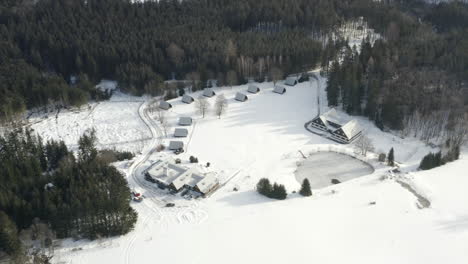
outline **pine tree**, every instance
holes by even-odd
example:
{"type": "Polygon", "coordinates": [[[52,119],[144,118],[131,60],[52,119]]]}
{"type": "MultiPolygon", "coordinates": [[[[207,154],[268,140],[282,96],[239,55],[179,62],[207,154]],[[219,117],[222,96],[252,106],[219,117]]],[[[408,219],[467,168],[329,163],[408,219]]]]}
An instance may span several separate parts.
{"type": "Polygon", "coordinates": [[[257,184],[257,192],[258,192],[263,195],[268,197],[271,195],[273,188],[272,190],[272,186],[268,178],[262,178],[257,184]]]}
{"type": "Polygon", "coordinates": [[[394,166],[394,151],[393,147],[392,147],[389,152],[387,156],[388,161],[388,165],[390,166],[394,166]]]}
{"type": "Polygon", "coordinates": [[[312,194],[311,187],[308,179],[306,177],[303,181],[301,188],[299,192],[302,196],[311,196],[312,194]]]}
{"type": "Polygon", "coordinates": [[[0,249],[5,252],[11,256],[15,256],[21,252],[21,243],[18,237],[18,234],[16,226],[4,211],[0,211],[0,249]]]}

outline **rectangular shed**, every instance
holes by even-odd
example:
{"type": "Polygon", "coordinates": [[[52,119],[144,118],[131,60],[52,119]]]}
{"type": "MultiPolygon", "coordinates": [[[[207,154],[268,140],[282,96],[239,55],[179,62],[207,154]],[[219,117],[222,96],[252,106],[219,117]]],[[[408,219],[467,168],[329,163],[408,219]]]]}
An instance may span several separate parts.
{"type": "Polygon", "coordinates": [[[257,86],[253,84],[249,84],[247,92],[248,91],[250,93],[258,93],[260,90],[261,89],[257,86]]]}
{"type": "Polygon", "coordinates": [[[182,150],[184,147],[184,143],[181,141],[170,141],[169,148],[169,150],[182,150]]]}
{"type": "Polygon", "coordinates": [[[174,131],[174,137],[187,137],[188,135],[188,130],[184,128],[176,128],[174,131]]]}
{"type": "Polygon", "coordinates": [[[212,97],[216,95],[216,93],[212,90],[214,89],[209,88],[205,88],[203,92],[203,96],[208,97],[212,97]]]}
{"type": "Polygon", "coordinates": [[[276,85],[274,88],[273,92],[276,93],[280,94],[284,94],[286,92],[286,88],[280,85],[276,85]]]}
{"type": "Polygon", "coordinates": [[[248,100],[248,98],[245,94],[238,92],[237,94],[236,92],[235,100],[237,101],[244,102],[248,100]]]}
{"type": "Polygon", "coordinates": [[[168,110],[173,107],[172,106],[170,103],[169,103],[165,101],[161,101],[159,104],[159,108],[164,110],[168,110]]]}
{"type": "Polygon", "coordinates": [[[182,102],[188,104],[190,104],[194,102],[194,98],[189,95],[185,94],[184,94],[182,98],[182,102]]]}
{"type": "Polygon", "coordinates": [[[191,126],[192,124],[192,118],[190,117],[180,117],[179,120],[178,124],[182,126],[191,126]]]}

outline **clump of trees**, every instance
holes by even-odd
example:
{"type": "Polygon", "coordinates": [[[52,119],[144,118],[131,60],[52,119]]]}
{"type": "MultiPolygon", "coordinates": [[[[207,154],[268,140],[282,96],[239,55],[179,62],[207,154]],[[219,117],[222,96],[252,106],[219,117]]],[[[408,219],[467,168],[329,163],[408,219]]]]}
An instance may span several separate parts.
{"type": "Polygon", "coordinates": [[[287,193],[286,189],[283,185],[275,183],[272,185],[269,180],[270,179],[264,178],[262,178],[257,184],[257,192],[269,198],[281,200],[283,200],[287,198],[287,193]]]}
{"type": "Polygon", "coordinates": [[[28,130],[8,132],[5,136],[0,136],[0,178],[2,193],[0,197],[0,242],[3,248],[7,248],[9,253],[13,254],[20,251],[15,233],[42,224],[49,226],[58,238],[72,237],[93,239],[124,234],[133,229],[137,219],[137,214],[130,206],[130,191],[124,176],[104,158],[95,147],[96,137],[94,131],[87,132],[80,138],[77,156],[70,152],[63,142],[51,141],[44,143],[40,137],[34,135],[28,130]]]}

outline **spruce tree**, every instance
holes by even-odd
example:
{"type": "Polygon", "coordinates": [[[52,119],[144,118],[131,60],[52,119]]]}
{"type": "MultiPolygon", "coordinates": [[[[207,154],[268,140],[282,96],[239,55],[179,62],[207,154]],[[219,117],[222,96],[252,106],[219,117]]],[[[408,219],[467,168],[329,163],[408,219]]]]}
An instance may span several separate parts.
{"type": "Polygon", "coordinates": [[[394,166],[394,151],[393,147],[392,147],[389,152],[388,155],[388,165],[390,166],[394,166]]]}
{"type": "Polygon", "coordinates": [[[311,196],[312,194],[311,187],[308,179],[306,177],[303,181],[301,188],[299,192],[302,196],[311,196]]]}
{"type": "Polygon", "coordinates": [[[273,189],[271,184],[268,178],[262,178],[257,184],[257,192],[265,196],[270,197],[273,189]]]}

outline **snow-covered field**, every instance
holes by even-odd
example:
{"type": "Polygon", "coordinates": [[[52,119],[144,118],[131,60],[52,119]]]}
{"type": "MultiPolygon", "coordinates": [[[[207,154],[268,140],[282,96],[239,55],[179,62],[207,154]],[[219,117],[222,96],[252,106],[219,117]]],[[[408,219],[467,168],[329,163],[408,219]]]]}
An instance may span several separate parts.
{"type": "MultiPolygon", "coordinates": [[[[189,201],[141,184],[139,173],[154,160],[171,154],[165,152],[149,156],[149,161],[140,160],[131,166],[127,161],[115,165],[127,174],[130,186],[140,189],[147,198],[134,206],[140,216],[135,230],[126,236],[90,242],[65,240],[56,252],[55,263],[280,263],[426,263],[468,264],[468,196],[465,191],[468,181],[465,171],[468,167],[466,154],[461,160],[429,172],[413,172],[419,161],[430,149],[416,139],[402,139],[379,130],[363,118],[358,118],[377,150],[385,152],[394,147],[397,162],[402,163],[402,173],[388,178],[388,168],[383,165],[373,173],[340,184],[313,190],[314,195],[307,199],[291,192],[300,188],[294,174],[298,162],[304,159],[298,150],[306,151],[315,146],[335,143],[304,130],[304,124],[317,114],[316,95],[324,98],[324,79],[319,90],[315,82],[289,87],[285,95],[273,94],[271,83],[260,84],[261,93],[249,95],[249,101],[242,103],[233,100],[234,94],[247,86],[214,89],[217,94],[223,93],[229,100],[229,107],[226,115],[219,119],[211,113],[204,118],[195,113],[194,105],[182,104],[178,98],[171,101],[173,108],[168,111],[169,123],[175,128],[178,117],[187,115],[195,117],[195,124],[189,128],[189,137],[185,139],[186,153],[179,156],[185,163],[190,155],[197,156],[202,164],[211,163],[209,170],[217,172],[221,180],[231,180],[209,198],[189,201]],[[286,185],[289,195],[285,201],[275,201],[258,195],[254,189],[258,180],[264,177],[286,185]],[[407,182],[417,191],[431,201],[431,207],[418,210],[416,196],[397,183],[395,179],[407,182]],[[174,202],[177,207],[167,208],[160,206],[167,202],[174,202]],[[144,164],[136,169],[136,174],[132,174],[135,164],[144,164]]],[[[63,124],[64,129],[56,132],[55,120],[47,120],[49,126],[37,124],[33,127],[45,137],[60,138],[78,132],[72,128],[74,121],[81,130],[92,125],[97,114],[101,121],[95,124],[100,142],[110,142],[114,139],[125,141],[127,134],[133,140],[150,136],[150,132],[138,115],[139,103],[120,103],[115,109],[112,102],[100,103],[102,112],[97,107],[87,118],[85,113],[64,113],[59,115],[59,120],[67,118],[73,124],[63,124]],[[128,129],[139,131],[139,138],[133,133],[126,134],[128,129]]],[[[145,154],[151,147],[148,143],[143,150],[145,154]]],[[[166,145],[171,138],[162,140],[166,145]]],[[[322,99],[322,112],[326,104],[322,99]]],[[[214,104],[215,98],[211,98],[209,103],[214,104]]]]}
{"type": "Polygon", "coordinates": [[[318,189],[332,185],[332,179],[336,179],[342,182],[350,180],[361,176],[368,175],[374,172],[372,166],[350,156],[344,154],[333,152],[319,152],[311,155],[305,160],[301,162],[295,174],[299,183],[302,183],[305,178],[308,179],[313,189],[318,189]]]}
{"type": "Polygon", "coordinates": [[[143,102],[143,98],[125,95],[117,92],[110,100],[98,103],[92,103],[87,107],[82,107],[83,111],[64,111],[57,115],[54,113],[47,116],[42,115],[37,117],[30,118],[31,128],[45,140],[53,139],[62,140],[72,149],[76,149],[78,139],[86,130],[94,128],[97,136],[99,148],[106,148],[136,152],[140,151],[150,138],[150,133],[144,122],[138,117],[138,109],[143,102]]]}

